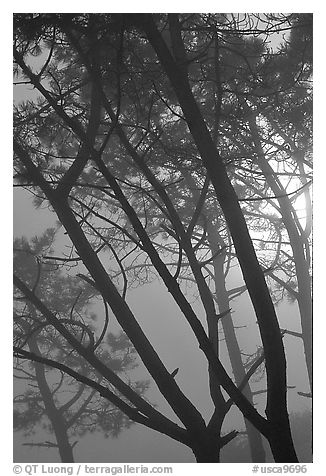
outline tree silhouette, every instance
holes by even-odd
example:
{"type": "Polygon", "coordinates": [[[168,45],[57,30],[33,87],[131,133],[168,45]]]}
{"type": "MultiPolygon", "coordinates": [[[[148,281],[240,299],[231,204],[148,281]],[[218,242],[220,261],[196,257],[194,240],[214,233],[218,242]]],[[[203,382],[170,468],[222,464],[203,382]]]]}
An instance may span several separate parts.
{"type": "MultiPolygon", "coordinates": [[[[73,437],[80,437],[89,432],[102,431],[106,438],[110,435],[117,437],[124,427],[128,428],[132,423],[125,415],[108,401],[100,398],[94,389],[89,389],[85,383],[76,384],[75,380],[38,362],[27,366],[18,361],[15,367],[15,374],[20,382],[26,382],[23,392],[14,397],[14,429],[23,431],[28,437],[40,426],[54,433],[55,442],[48,441],[35,443],[30,441],[24,445],[48,448],[57,446],[62,462],[73,462],[73,448],[79,441],[70,442],[73,437]]],[[[120,374],[126,374],[137,365],[135,361],[135,351],[124,333],[116,334],[108,331],[108,319],[107,308],[103,328],[100,334],[96,323],[97,315],[87,310],[97,293],[89,284],[77,277],[73,278],[64,274],[62,267],[55,266],[44,258],[45,254],[51,257],[51,245],[55,235],[55,229],[49,229],[41,237],[32,239],[31,244],[24,238],[14,240],[14,271],[18,276],[22,276],[38,295],[46,296],[47,305],[55,310],[61,322],[83,342],[90,339],[97,348],[101,360],[110,368],[120,374]],[[96,344],[93,337],[98,334],[96,344]]],[[[99,376],[77,355],[73,355],[65,341],[48,323],[33,305],[16,295],[14,315],[14,332],[16,348],[21,350],[27,346],[29,352],[34,355],[53,359],[79,371],[84,376],[101,383],[99,376]]],[[[136,381],[130,383],[141,395],[148,387],[147,381],[136,381]]]]}
{"type": "MultiPolygon", "coordinates": [[[[68,259],[83,266],[81,278],[100,294],[111,309],[161,392],[179,419],[178,424],[167,418],[124,382],[100,360],[88,329],[84,329],[85,342],[78,339],[78,329],[72,330],[58,319],[47,303],[45,294],[40,296],[17,275],[14,280],[15,286],[69,344],[93,369],[120,392],[120,396],[68,365],[20,348],[15,349],[17,357],[30,359],[63,371],[101,394],[133,420],[161,432],[190,447],[198,462],[218,462],[220,449],[236,436],[236,431],[221,436],[222,423],[234,403],[250,423],[268,439],[275,461],[297,462],[291,434],[287,409],[286,363],[282,337],[271,296],[248,227],[254,221],[246,220],[242,207],[242,192],[252,187],[269,200],[268,187],[257,188],[251,177],[243,190],[231,178],[223,152],[231,143],[233,152],[239,140],[242,155],[250,140],[250,153],[257,126],[252,114],[254,103],[245,98],[248,91],[262,87],[262,70],[272,67],[270,54],[265,61],[261,43],[253,41],[252,49],[240,38],[244,35],[269,35],[282,29],[290,31],[297,16],[264,16],[255,24],[256,15],[236,19],[234,15],[71,14],[16,15],[14,56],[17,74],[34,86],[43,97],[36,103],[27,102],[16,108],[14,148],[17,179],[39,196],[39,203],[46,201],[56,214],[71,241],[72,253],[68,259]],[[168,371],[142,329],[126,299],[129,283],[126,269],[137,259],[143,263],[144,256],[161,279],[188,323],[207,361],[210,393],[215,408],[208,423],[178,385],[176,371],[168,371]],[[231,243],[255,312],[262,343],[262,352],[246,373],[233,382],[219,359],[218,323],[229,311],[222,307],[217,311],[212,293],[203,271],[205,263],[199,247],[207,237],[211,248],[216,244],[216,231],[201,225],[203,202],[218,205],[228,238],[231,243]],[[221,42],[248,60],[253,49],[259,60],[249,61],[249,72],[255,72],[249,83],[240,82],[236,74],[228,79],[229,85],[237,86],[235,93],[222,90],[221,71],[228,58],[218,53],[221,42]],[[264,360],[267,381],[265,418],[256,410],[244,390],[252,374],[264,360]],[[179,275],[185,257],[206,315],[205,328],[179,285],[179,275]],[[180,202],[175,203],[174,192],[185,177],[187,168],[191,177],[202,178],[202,189],[197,200],[189,188],[182,205],[197,202],[192,215],[181,213],[180,202]],[[236,126],[247,115],[251,129],[238,129],[238,138],[232,121],[223,124],[221,120],[228,111],[236,126]],[[34,71],[30,57],[44,50],[47,54],[41,69],[34,71]],[[162,238],[167,240],[169,257],[172,243],[176,251],[173,262],[166,263],[162,238]],[[171,171],[170,163],[176,155],[180,166],[171,171]],[[213,109],[204,105],[214,97],[213,109]],[[199,229],[203,230],[202,239],[195,235],[199,229]],[[215,70],[214,81],[209,75],[215,70]],[[235,140],[227,140],[230,133],[235,140]]],[[[253,142],[258,159],[264,151],[258,139],[253,142]]],[[[224,246],[217,246],[209,260],[217,258],[224,246]]],[[[259,93],[263,99],[271,93],[264,88],[259,93]]]]}

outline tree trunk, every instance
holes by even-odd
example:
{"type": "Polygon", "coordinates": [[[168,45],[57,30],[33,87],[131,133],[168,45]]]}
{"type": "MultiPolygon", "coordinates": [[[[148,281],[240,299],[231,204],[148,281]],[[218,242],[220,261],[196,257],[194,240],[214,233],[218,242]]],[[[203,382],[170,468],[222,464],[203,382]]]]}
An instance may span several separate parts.
{"type": "Polygon", "coordinates": [[[277,180],[273,169],[265,158],[264,151],[262,147],[254,113],[251,114],[249,121],[250,129],[253,137],[257,155],[257,159],[259,166],[265,177],[267,182],[275,196],[279,197],[278,201],[283,222],[287,231],[292,250],[297,279],[298,290],[297,297],[300,315],[302,335],[306,364],[311,392],[312,390],[312,308],[311,281],[309,271],[309,265],[306,258],[304,249],[305,243],[305,238],[300,235],[298,228],[295,222],[293,206],[282,184],[277,180]]]}
{"type": "Polygon", "coordinates": [[[229,179],[223,162],[208,130],[199,108],[192,93],[188,79],[182,68],[177,65],[156,27],[152,14],[142,14],[137,17],[138,24],[146,34],[160,61],[173,87],[193,138],[214,188],[231,234],[241,269],[256,315],[264,348],[267,379],[267,399],[266,414],[269,422],[273,427],[276,422],[281,422],[277,426],[283,437],[284,446],[279,450],[274,440],[270,442],[275,450],[274,454],[277,462],[282,461],[286,452],[288,462],[297,461],[297,457],[292,442],[287,410],[286,363],[284,348],[277,318],[262,269],[259,264],[237,196],[229,179]]]}
{"type": "MultiPolygon", "coordinates": [[[[220,250],[224,243],[216,226],[213,224],[214,220],[213,214],[208,212],[204,204],[202,211],[206,218],[207,237],[213,258],[214,273],[215,289],[216,299],[220,313],[227,311],[230,307],[229,297],[225,286],[224,263],[225,257],[225,253],[220,253],[220,250]]],[[[234,377],[238,387],[241,384],[246,374],[241,357],[241,354],[230,312],[222,318],[222,326],[234,377]]],[[[265,462],[265,453],[260,432],[248,420],[244,418],[245,425],[247,433],[252,462],[265,462]]],[[[199,193],[195,182],[193,178],[185,168],[182,171],[186,181],[193,195],[195,204],[199,201],[199,193]]],[[[248,383],[243,390],[243,393],[251,404],[253,403],[252,394],[248,383]]],[[[217,336],[218,331],[217,327],[215,331],[217,336]]]]}
{"type": "MultiPolygon", "coordinates": [[[[62,463],[74,463],[73,450],[68,437],[66,426],[66,422],[61,412],[57,409],[53,400],[52,393],[47,383],[44,369],[44,365],[37,362],[34,362],[35,370],[38,386],[44,403],[46,414],[50,421],[54,432],[58,449],[62,463]]],[[[37,355],[41,355],[36,339],[32,335],[28,341],[29,350],[37,355]]]]}
{"type": "MultiPolygon", "coordinates": [[[[225,253],[221,253],[216,255],[220,248],[219,243],[221,239],[218,232],[212,223],[211,219],[207,220],[207,235],[211,250],[212,256],[216,256],[213,261],[216,299],[219,307],[219,313],[223,313],[231,308],[225,284],[224,265],[225,253]]],[[[222,317],[221,322],[224,334],[229,357],[236,384],[239,386],[245,377],[246,373],[242,362],[240,349],[232,320],[231,312],[222,317]]],[[[252,460],[254,462],[265,462],[265,452],[262,441],[261,435],[258,431],[249,421],[245,419],[245,423],[252,460]]],[[[244,396],[253,404],[251,389],[248,383],[243,390],[244,396]]]]}
{"type": "Polygon", "coordinates": [[[290,425],[288,423],[282,423],[281,426],[275,428],[271,433],[268,439],[270,446],[275,462],[280,463],[297,463],[298,461],[296,456],[292,438],[290,431],[284,432],[283,429],[290,425]]]}
{"type": "Polygon", "coordinates": [[[202,438],[199,442],[198,438],[194,441],[191,447],[196,459],[197,463],[220,463],[220,449],[218,444],[213,442],[214,439],[207,435],[207,438],[202,438]]]}

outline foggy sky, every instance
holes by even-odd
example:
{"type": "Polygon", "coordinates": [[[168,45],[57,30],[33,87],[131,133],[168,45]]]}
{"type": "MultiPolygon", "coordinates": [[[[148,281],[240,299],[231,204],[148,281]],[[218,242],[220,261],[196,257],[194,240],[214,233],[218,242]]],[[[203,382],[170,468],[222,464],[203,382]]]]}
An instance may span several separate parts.
{"type": "MultiPolygon", "coordinates": [[[[207,375],[207,362],[198,345],[188,324],[171,297],[159,280],[129,291],[127,300],[137,319],[167,368],[172,371],[178,366],[180,370],[175,378],[181,388],[202,413],[205,419],[209,418],[213,409],[209,393],[207,375]]],[[[77,462],[195,462],[193,455],[189,448],[163,435],[137,424],[128,430],[124,430],[117,439],[110,438],[106,439],[100,434],[92,434],[80,439],[74,451],[77,462]]],[[[19,237],[24,235],[28,238],[40,233],[50,226],[54,226],[56,217],[45,208],[35,210],[27,192],[16,188],[14,210],[14,236],[19,237]]],[[[297,395],[297,391],[309,391],[301,341],[287,334],[284,338],[288,367],[288,384],[297,388],[288,391],[289,408],[290,412],[303,410],[309,407],[310,401],[297,395]]],[[[243,352],[253,353],[260,344],[255,316],[247,292],[231,304],[235,325],[247,327],[236,332],[243,352]]],[[[52,438],[40,431],[26,440],[16,433],[14,437],[14,462],[51,462],[60,461],[57,450],[25,447],[21,443],[29,441],[37,442],[52,438]]],[[[297,306],[283,301],[276,309],[281,327],[300,331],[297,306]]],[[[165,414],[176,421],[176,417],[153,383],[146,395],[165,414]]],[[[243,427],[243,418],[234,405],[226,418],[222,432],[243,427]]],[[[205,326],[205,321],[202,307],[190,290],[186,295],[205,326]]],[[[137,379],[150,378],[142,363],[133,374],[137,379]]],[[[265,394],[255,397],[256,408],[260,411],[264,412],[265,394]]],[[[228,287],[239,286],[241,277],[238,273],[233,273],[233,282],[228,281],[228,287]]],[[[260,381],[255,384],[252,378],[251,383],[254,390],[264,388],[264,381],[260,381]]],[[[117,327],[110,312],[111,330],[117,327]]],[[[227,358],[221,358],[228,371],[230,366],[227,358]]],[[[103,312],[100,304],[97,311],[100,316],[103,312]]],[[[221,352],[223,356],[224,345],[221,341],[221,352]]]]}

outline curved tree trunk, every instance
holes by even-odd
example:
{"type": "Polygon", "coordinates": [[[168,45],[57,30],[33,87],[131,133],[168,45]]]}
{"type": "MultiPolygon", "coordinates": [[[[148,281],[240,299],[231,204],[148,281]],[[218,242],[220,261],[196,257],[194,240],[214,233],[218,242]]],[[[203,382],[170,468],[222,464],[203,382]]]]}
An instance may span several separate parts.
{"type": "Polygon", "coordinates": [[[214,188],[231,234],[244,279],[255,310],[264,348],[267,379],[267,399],[266,414],[271,428],[268,439],[276,462],[298,462],[292,439],[287,408],[286,367],[285,354],[280,329],[275,311],[262,270],[259,264],[237,196],[228,177],[226,170],[192,93],[187,76],[183,68],[175,61],[156,27],[153,18],[150,14],[137,15],[135,21],[146,34],[160,61],[173,87],[193,138],[214,188]],[[280,446],[274,435],[274,431],[281,432],[283,444],[280,446]]]}
{"type": "MultiPolygon", "coordinates": [[[[133,343],[148,370],[156,382],[161,392],[186,428],[192,442],[191,447],[198,461],[217,462],[220,443],[208,429],[201,414],[185,396],[162,362],[142,330],[127,304],[117,290],[98,257],[84,234],[69,205],[67,197],[71,188],[67,179],[78,177],[88,159],[93,160],[110,186],[132,224],[145,250],[187,319],[197,338],[200,348],[205,354],[211,367],[220,383],[247,418],[251,420],[269,440],[275,460],[279,462],[297,462],[291,436],[286,403],[286,363],[282,339],[274,307],[261,269],[235,192],[229,179],[225,168],[192,93],[187,77],[185,63],[179,67],[156,28],[152,15],[143,14],[132,17],[146,35],[155,50],[176,94],[190,130],[228,224],[242,272],[255,310],[264,348],[268,386],[266,414],[267,420],[258,413],[232,381],[219,361],[203,327],[179,288],[178,283],[166,268],[132,207],[122,192],[117,182],[94,149],[94,132],[88,130],[92,136],[90,142],[84,131],[80,131],[40,82],[38,76],[32,74],[19,53],[15,54],[16,61],[58,114],[80,138],[88,153],[86,158],[78,157],[63,178],[62,187],[58,190],[51,187],[17,142],[15,148],[31,177],[42,189],[53,207],[75,246],[76,250],[104,298],[110,305],[119,322],[133,343]]],[[[97,359],[86,349],[80,349],[80,353],[89,363],[97,359]]],[[[177,48],[181,37],[176,30],[173,34],[177,48]]],[[[67,340],[77,346],[72,337],[67,340]]],[[[102,373],[107,376],[109,368],[102,373]]],[[[55,317],[49,320],[55,322],[55,317]]],[[[153,414],[152,408],[148,413],[153,414]]]]}
{"type": "Polygon", "coordinates": [[[265,158],[264,151],[261,143],[254,113],[249,118],[249,125],[253,138],[257,154],[257,160],[260,168],[264,175],[267,182],[275,196],[279,197],[278,202],[283,222],[287,231],[292,250],[297,279],[298,291],[296,294],[299,308],[301,323],[302,337],[304,348],[305,358],[309,381],[311,392],[312,390],[312,309],[311,280],[309,270],[309,265],[306,258],[305,252],[306,240],[299,231],[295,221],[293,206],[282,184],[276,179],[274,171],[268,162],[265,158]]]}

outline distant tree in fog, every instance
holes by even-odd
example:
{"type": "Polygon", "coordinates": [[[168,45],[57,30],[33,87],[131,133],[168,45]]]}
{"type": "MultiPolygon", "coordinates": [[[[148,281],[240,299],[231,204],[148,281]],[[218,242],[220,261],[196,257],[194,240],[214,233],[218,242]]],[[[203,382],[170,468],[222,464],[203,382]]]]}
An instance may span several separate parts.
{"type": "MultiPolygon", "coordinates": [[[[118,436],[124,427],[128,428],[133,422],[107,400],[100,398],[98,392],[82,382],[78,382],[61,371],[45,366],[39,362],[22,362],[18,360],[15,366],[15,376],[21,381],[26,381],[26,390],[14,397],[14,429],[32,435],[41,427],[53,434],[55,441],[28,442],[24,444],[42,448],[58,448],[62,462],[74,462],[73,449],[78,442],[78,438],[90,432],[102,431],[105,436],[118,436]]],[[[49,229],[39,238],[35,238],[29,242],[25,239],[16,239],[14,243],[14,270],[17,276],[23,276],[36,295],[44,296],[48,307],[54,309],[59,322],[68,330],[73,333],[80,342],[98,348],[98,355],[106,365],[120,375],[126,374],[137,365],[135,352],[125,333],[113,334],[108,327],[108,310],[105,305],[105,315],[101,329],[98,324],[98,316],[90,311],[90,304],[98,299],[98,292],[86,282],[78,277],[73,278],[63,272],[61,267],[50,262],[44,256],[51,256],[51,247],[55,229],[49,229]]],[[[31,353],[63,363],[89,379],[101,384],[101,379],[81,357],[72,353],[65,340],[46,320],[33,304],[16,294],[14,310],[14,332],[15,346],[20,349],[26,345],[31,353]]],[[[143,394],[148,386],[148,381],[135,381],[130,383],[139,394],[143,394]]]]}

